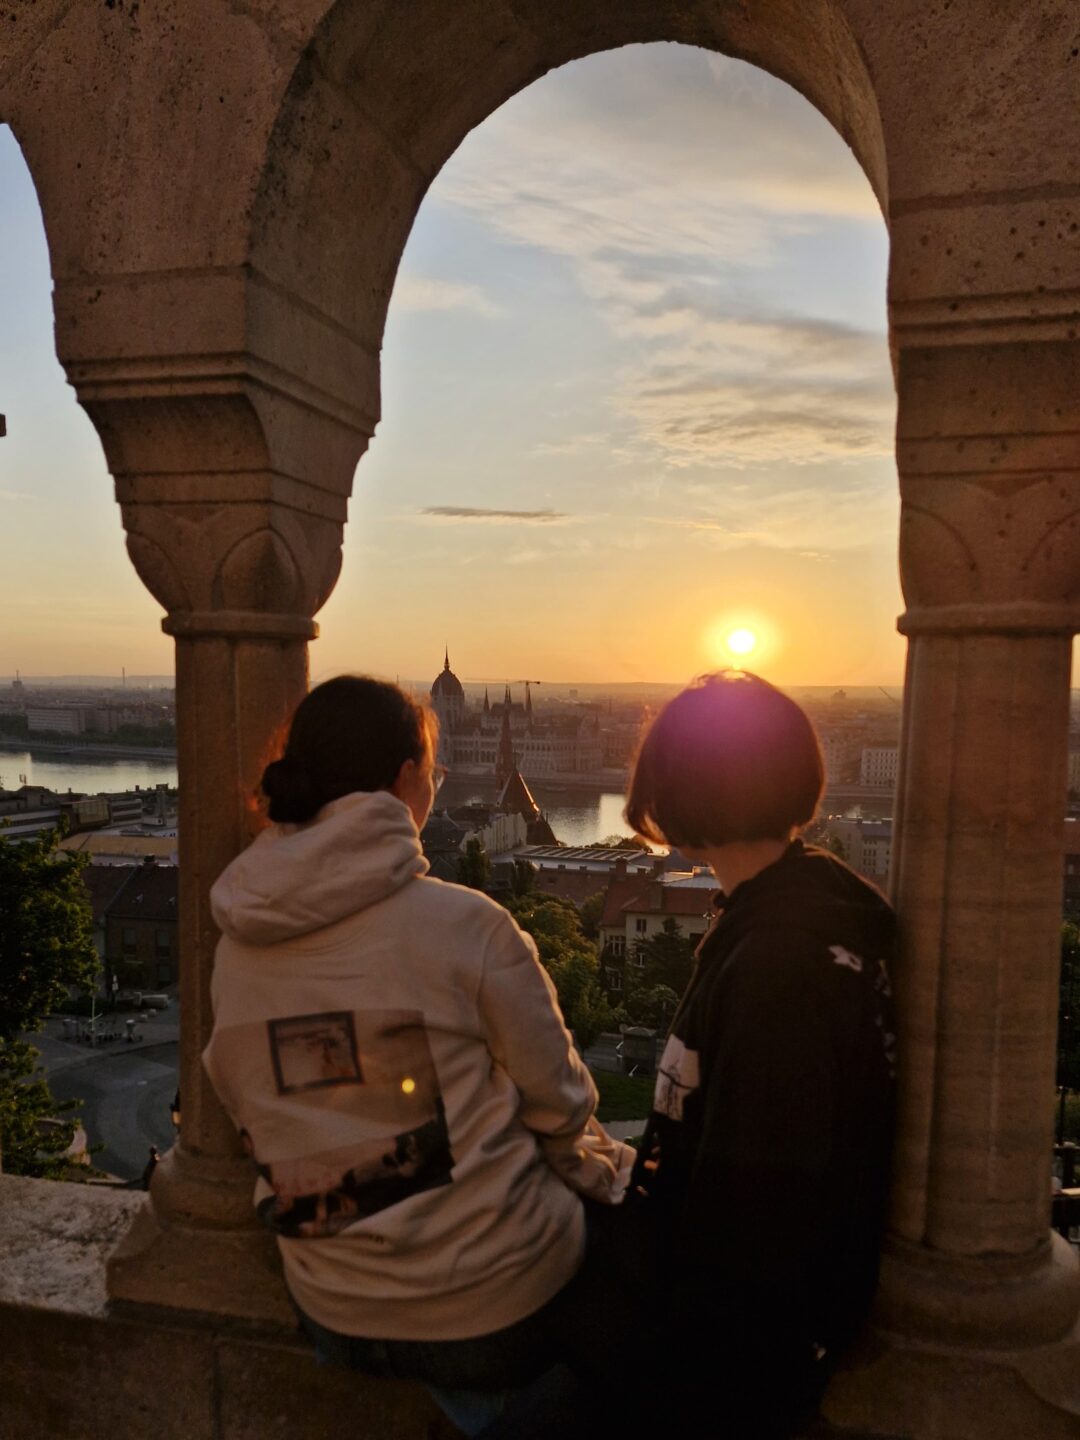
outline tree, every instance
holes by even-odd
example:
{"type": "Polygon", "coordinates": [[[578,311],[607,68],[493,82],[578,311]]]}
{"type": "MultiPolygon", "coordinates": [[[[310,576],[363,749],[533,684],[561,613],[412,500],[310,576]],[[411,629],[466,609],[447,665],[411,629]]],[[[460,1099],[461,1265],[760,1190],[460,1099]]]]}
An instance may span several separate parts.
{"type": "Polygon", "coordinates": [[[527,860],[515,859],[513,863],[510,879],[510,894],[516,898],[522,898],[532,894],[535,890],[536,874],[536,867],[527,860]]]}
{"type": "Polygon", "coordinates": [[[606,898],[606,892],[600,891],[588,897],[581,903],[579,911],[583,932],[588,939],[594,941],[598,941],[600,921],[602,916],[606,898]]]}
{"type": "Polygon", "coordinates": [[[457,861],[457,883],[482,891],[486,890],[490,874],[490,861],[479,839],[471,839],[466,844],[465,851],[457,861]]]}
{"type": "Polygon", "coordinates": [[[842,837],[832,832],[826,832],[821,841],[822,847],[846,863],[849,859],[848,848],[842,837]]]}
{"type": "Polygon", "coordinates": [[[694,945],[683,933],[676,920],[669,916],[663,923],[662,930],[641,944],[637,950],[637,959],[644,960],[643,973],[647,986],[666,986],[680,996],[685,991],[692,971],[694,956],[694,945]]]}
{"type": "Polygon", "coordinates": [[[650,985],[639,980],[628,971],[624,983],[623,1006],[630,1023],[664,1031],[669,1026],[679,1002],[679,995],[670,987],[662,984],[650,985]]]}
{"type": "Polygon", "coordinates": [[[605,847],[644,852],[648,854],[654,853],[646,841],[635,835],[631,836],[624,835],[617,832],[613,832],[596,843],[605,847]]]}
{"type": "Polygon", "coordinates": [[[511,897],[505,905],[521,927],[533,937],[541,962],[552,978],[564,1017],[583,1049],[614,1022],[614,1014],[600,983],[598,949],[586,938],[576,907],[568,899],[532,893],[522,897],[511,897]]]}
{"type": "Polygon", "coordinates": [[[72,1108],[56,1103],[37,1065],[39,1052],[20,1036],[39,1030],[47,1015],[65,998],[71,986],[88,989],[95,984],[99,964],[92,939],[92,915],[80,875],[88,857],[60,855],[57,832],[51,832],[16,844],[0,837],[0,1155],[5,1170],[18,1175],[57,1176],[64,1171],[62,1156],[73,1141],[75,1119],[48,1125],[60,1111],[72,1108]]]}

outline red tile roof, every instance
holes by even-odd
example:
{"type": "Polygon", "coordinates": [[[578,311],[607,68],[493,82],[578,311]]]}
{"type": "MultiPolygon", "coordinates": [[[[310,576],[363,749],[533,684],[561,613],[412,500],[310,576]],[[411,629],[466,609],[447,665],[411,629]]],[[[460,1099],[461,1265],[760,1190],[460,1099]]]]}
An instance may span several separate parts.
{"type": "Polygon", "coordinates": [[[619,878],[612,878],[605,896],[605,903],[600,922],[602,926],[621,928],[627,914],[657,914],[666,916],[701,917],[711,914],[711,898],[714,891],[706,887],[664,884],[654,878],[631,877],[619,878]]]}
{"type": "Polygon", "coordinates": [[[626,904],[641,894],[645,887],[654,882],[640,876],[611,876],[605,896],[605,900],[600,922],[600,926],[623,926],[626,904]]]}

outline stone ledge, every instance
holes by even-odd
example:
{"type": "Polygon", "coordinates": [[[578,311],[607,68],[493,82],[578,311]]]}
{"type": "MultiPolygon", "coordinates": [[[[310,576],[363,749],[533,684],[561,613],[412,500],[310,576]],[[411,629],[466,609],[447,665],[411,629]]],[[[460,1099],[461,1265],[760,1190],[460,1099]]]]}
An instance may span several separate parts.
{"type": "Polygon", "coordinates": [[[119,1240],[147,1199],[143,1193],[96,1185],[55,1183],[0,1174],[0,1305],[37,1305],[61,1312],[101,1317],[106,1313],[105,1256],[119,1240]]]}
{"type": "MultiPolygon", "coordinates": [[[[110,1311],[105,1282],[105,1259],[147,1202],[141,1192],[0,1176],[0,1436],[8,1440],[145,1440],[335,1440],[356,1434],[366,1440],[452,1440],[457,1434],[420,1388],[317,1366],[306,1342],[292,1329],[265,1325],[258,1329],[225,1319],[150,1307],[128,1306],[110,1311]]],[[[802,1440],[896,1440],[858,1430],[836,1429],[823,1422],[802,1440]]],[[[632,1405],[633,1383],[629,1376],[623,1403],[632,1405]]],[[[613,1426],[619,1402],[612,1397],[613,1426]]]]}
{"type": "Polygon", "coordinates": [[[0,1435],[11,1440],[148,1440],[336,1440],[347,1434],[370,1440],[448,1440],[456,1434],[420,1388],[319,1366],[297,1331],[267,1327],[258,1332],[220,1320],[126,1307],[123,1313],[109,1313],[105,1287],[105,1257],[146,1200],[141,1193],[0,1176],[0,1435]]]}

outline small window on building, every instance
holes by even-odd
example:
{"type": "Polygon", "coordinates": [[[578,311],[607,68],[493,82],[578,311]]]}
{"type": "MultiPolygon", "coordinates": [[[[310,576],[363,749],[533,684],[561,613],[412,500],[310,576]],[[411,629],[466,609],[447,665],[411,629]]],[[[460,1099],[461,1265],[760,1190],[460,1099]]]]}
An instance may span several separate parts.
{"type": "Polygon", "coordinates": [[[644,935],[647,930],[647,919],[644,917],[635,917],[635,932],[639,935],[644,935]]]}
{"type": "Polygon", "coordinates": [[[124,952],[132,952],[136,949],[137,941],[137,933],[135,927],[122,927],[122,948],[124,952]]]}
{"type": "Polygon", "coordinates": [[[158,956],[171,954],[171,935],[168,929],[159,928],[155,932],[155,948],[158,956]]]}

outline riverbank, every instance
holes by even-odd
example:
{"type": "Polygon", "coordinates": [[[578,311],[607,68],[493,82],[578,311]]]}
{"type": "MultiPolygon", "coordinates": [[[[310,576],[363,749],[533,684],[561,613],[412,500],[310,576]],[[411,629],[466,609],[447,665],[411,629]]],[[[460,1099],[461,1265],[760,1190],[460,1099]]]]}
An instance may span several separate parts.
{"type": "MultiPolygon", "coordinates": [[[[629,778],[627,770],[611,769],[588,773],[558,772],[541,775],[522,774],[532,793],[537,795],[552,796],[562,793],[625,793],[629,778]]],[[[446,790],[453,794],[456,802],[459,793],[489,795],[493,798],[498,791],[499,783],[490,767],[471,768],[454,766],[450,771],[445,783],[446,790]]]]}
{"type": "Polygon", "coordinates": [[[78,740],[42,741],[28,737],[1,735],[0,740],[0,751],[28,753],[32,757],[38,754],[45,756],[65,756],[77,759],[143,759],[175,762],[178,756],[175,748],[129,745],[113,745],[95,742],[82,744],[78,740]]]}

